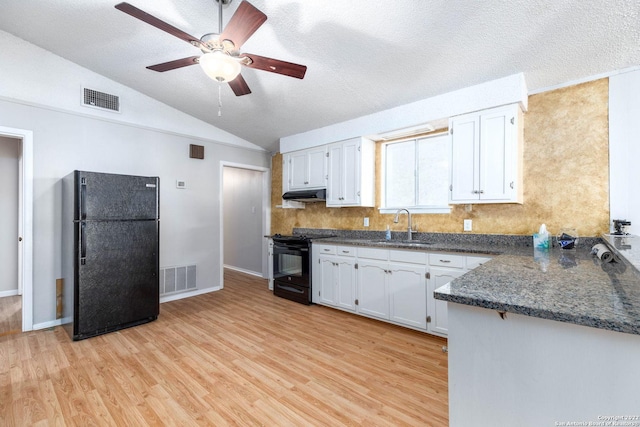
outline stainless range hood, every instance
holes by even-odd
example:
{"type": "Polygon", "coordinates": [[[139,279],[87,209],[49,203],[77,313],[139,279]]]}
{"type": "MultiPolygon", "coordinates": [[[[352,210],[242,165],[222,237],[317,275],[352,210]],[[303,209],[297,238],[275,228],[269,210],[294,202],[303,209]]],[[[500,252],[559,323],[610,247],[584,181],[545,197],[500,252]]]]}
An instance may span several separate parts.
{"type": "Polygon", "coordinates": [[[290,200],[302,202],[318,202],[326,200],[326,189],[317,189],[315,190],[306,190],[290,191],[283,194],[282,198],[285,200],[290,200]]]}

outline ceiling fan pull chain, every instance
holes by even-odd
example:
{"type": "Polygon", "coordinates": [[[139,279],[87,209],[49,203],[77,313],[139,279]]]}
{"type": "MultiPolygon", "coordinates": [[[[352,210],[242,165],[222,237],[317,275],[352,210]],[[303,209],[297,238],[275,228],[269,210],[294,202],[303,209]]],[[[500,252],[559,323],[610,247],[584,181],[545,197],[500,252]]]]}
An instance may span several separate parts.
{"type": "Polygon", "coordinates": [[[222,116],[222,112],[221,110],[222,106],[221,97],[221,89],[222,85],[221,82],[218,82],[218,105],[219,109],[218,113],[218,117],[220,117],[222,116]]]}

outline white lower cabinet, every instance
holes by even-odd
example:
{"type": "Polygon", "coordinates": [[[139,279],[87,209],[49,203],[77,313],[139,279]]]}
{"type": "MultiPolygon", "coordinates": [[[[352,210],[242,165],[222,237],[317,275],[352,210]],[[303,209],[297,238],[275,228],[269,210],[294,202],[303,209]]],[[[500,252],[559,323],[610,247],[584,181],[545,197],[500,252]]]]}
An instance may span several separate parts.
{"type": "MultiPolygon", "coordinates": [[[[427,309],[430,314],[429,332],[439,335],[447,336],[448,330],[448,325],[447,302],[438,300],[432,297],[428,299],[428,305],[427,309]]],[[[428,282],[428,294],[432,296],[434,291],[440,287],[445,285],[454,279],[461,276],[467,272],[467,270],[458,270],[436,267],[430,267],[430,279],[428,282]]]]}
{"type": "Polygon", "coordinates": [[[441,253],[430,253],[412,250],[404,250],[326,245],[312,245],[313,267],[313,302],[341,309],[446,337],[448,329],[447,303],[433,298],[433,291],[490,259],[486,257],[441,253]]]}
{"type": "Polygon", "coordinates": [[[358,301],[357,312],[382,319],[389,320],[389,302],[388,279],[388,262],[382,261],[363,259],[358,259],[357,281],[358,285],[358,301]]]}
{"type": "Polygon", "coordinates": [[[426,319],[427,315],[427,278],[426,280],[427,269],[426,265],[417,265],[394,262],[389,264],[389,284],[390,320],[405,325],[421,329],[426,329],[427,325],[426,319]]]}
{"type": "Polygon", "coordinates": [[[314,254],[314,263],[312,269],[312,275],[313,291],[312,300],[317,303],[332,306],[351,311],[356,311],[355,301],[356,283],[355,249],[348,247],[339,247],[324,245],[313,246],[314,254]]]}

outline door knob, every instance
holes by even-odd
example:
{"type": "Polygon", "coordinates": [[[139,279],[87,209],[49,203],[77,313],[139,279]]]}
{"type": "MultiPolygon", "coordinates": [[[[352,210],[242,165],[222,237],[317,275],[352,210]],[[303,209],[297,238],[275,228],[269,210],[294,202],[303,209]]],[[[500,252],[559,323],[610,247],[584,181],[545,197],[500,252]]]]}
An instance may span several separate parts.
{"type": "Polygon", "coordinates": [[[20,242],[23,240],[22,237],[19,237],[18,240],[20,242]]]}

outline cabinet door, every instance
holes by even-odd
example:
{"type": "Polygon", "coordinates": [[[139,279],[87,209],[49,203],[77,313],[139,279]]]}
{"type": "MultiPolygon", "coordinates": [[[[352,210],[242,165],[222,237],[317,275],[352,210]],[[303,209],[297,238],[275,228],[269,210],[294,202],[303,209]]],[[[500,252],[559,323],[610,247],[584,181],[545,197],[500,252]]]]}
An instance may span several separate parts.
{"type": "Polygon", "coordinates": [[[327,170],[326,172],[327,159],[326,154],[327,152],[325,147],[322,148],[310,149],[307,154],[308,166],[308,187],[317,188],[326,188],[326,178],[327,170]]]}
{"type": "Polygon", "coordinates": [[[349,259],[344,259],[338,258],[336,268],[335,266],[336,284],[336,305],[340,308],[356,312],[355,300],[356,278],[355,260],[353,258],[349,259]]]}
{"type": "Polygon", "coordinates": [[[328,149],[329,156],[328,159],[328,173],[326,206],[341,206],[343,197],[342,192],[342,145],[338,143],[339,144],[331,144],[328,149]]]}
{"type": "Polygon", "coordinates": [[[360,204],[360,157],[359,152],[360,138],[347,141],[342,144],[341,175],[341,183],[342,205],[354,205],[356,206],[360,204]]]}
{"type": "Polygon", "coordinates": [[[290,158],[289,167],[289,187],[291,190],[307,188],[308,183],[308,169],[307,152],[301,151],[290,153],[289,160],[290,158]]]}
{"type": "Polygon", "coordinates": [[[498,201],[511,199],[515,183],[512,174],[513,166],[512,153],[514,143],[513,139],[515,123],[515,118],[510,110],[500,110],[493,113],[483,114],[480,119],[480,156],[479,169],[480,175],[479,182],[480,200],[493,200],[498,201]]]}
{"type": "Polygon", "coordinates": [[[386,262],[369,261],[359,260],[359,264],[357,276],[358,290],[358,312],[363,314],[388,320],[389,318],[389,304],[387,287],[388,263],[386,262]]]}
{"type": "Polygon", "coordinates": [[[428,314],[431,318],[431,321],[428,325],[428,331],[435,334],[446,336],[448,331],[447,301],[436,300],[433,295],[435,289],[445,285],[456,278],[464,274],[466,270],[457,270],[434,267],[430,267],[430,279],[428,280],[427,295],[427,302],[428,314]]]}
{"type": "Polygon", "coordinates": [[[319,258],[319,274],[313,277],[319,281],[313,282],[313,292],[318,294],[317,303],[334,306],[336,305],[336,279],[335,274],[336,268],[335,257],[320,255],[319,258]]]}
{"type": "Polygon", "coordinates": [[[458,202],[474,202],[479,199],[477,186],[479,179],[478,161],[479,157],[480,137],[480,122],[478,114],[457,117],[450,120],[452,154],[451,167],[451,190],[450,195],[451,201],[458,202]]]}
{"type": "Polygon", "coordinates": [[[390,263],[389,268],[390,272],[388,277],[390,300],[390,320],[409,326],[426,330],[427,300],[427,291],[426,266],[398,263],[390,263]]]}

